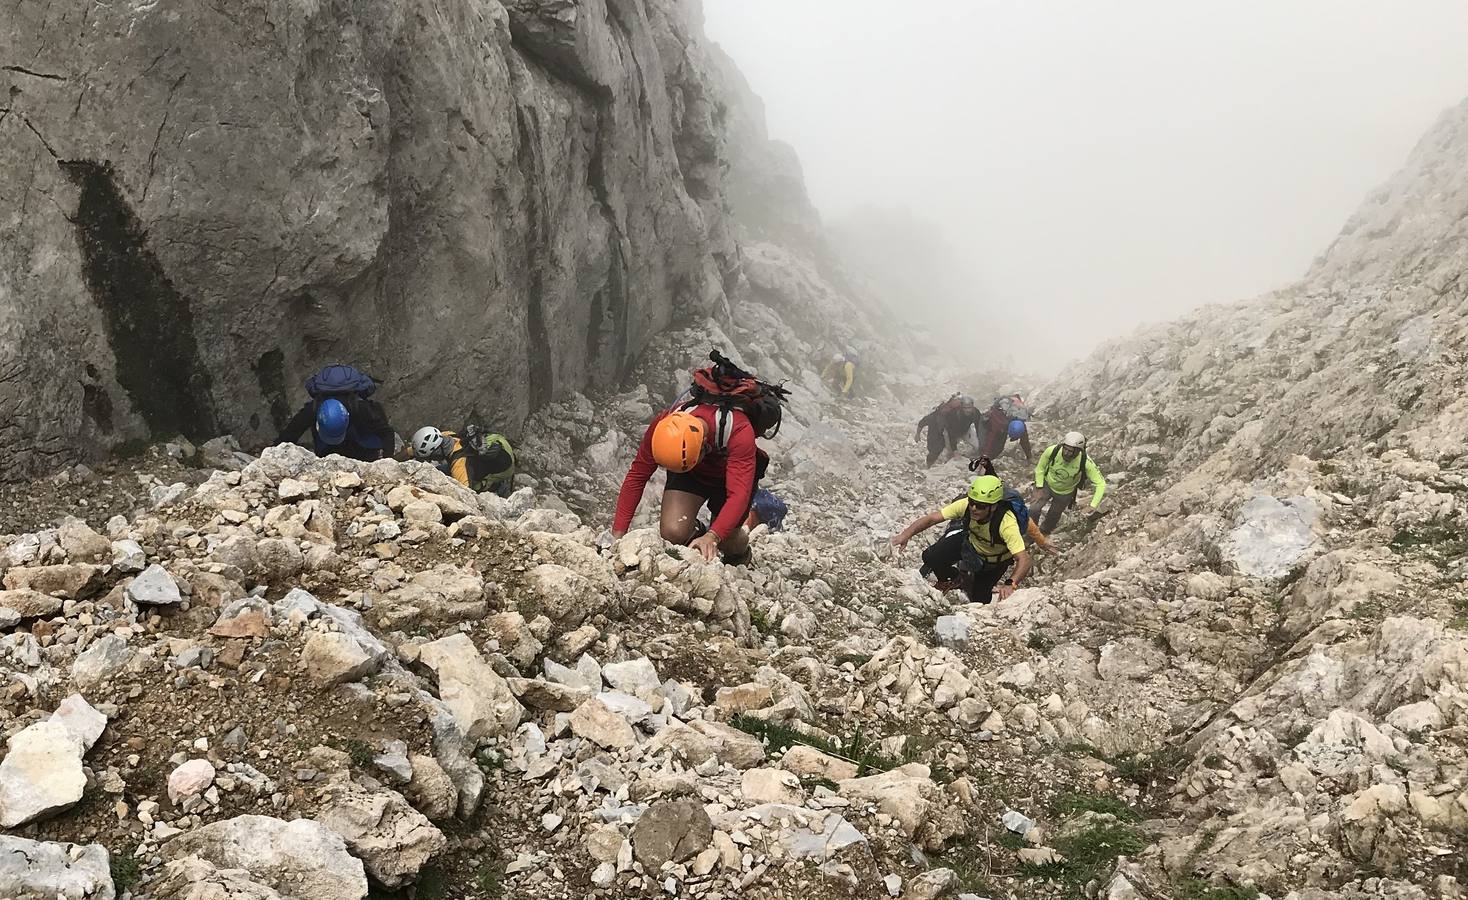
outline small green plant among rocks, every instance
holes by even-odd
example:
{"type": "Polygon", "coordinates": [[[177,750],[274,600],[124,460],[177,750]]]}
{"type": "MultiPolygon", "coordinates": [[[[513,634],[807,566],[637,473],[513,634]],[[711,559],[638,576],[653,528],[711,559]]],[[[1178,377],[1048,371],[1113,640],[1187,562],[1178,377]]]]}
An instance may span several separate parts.
{"type": "Polygon", "coordinates": [[[1027,877],[1054,882],[1062,888],[1066,897],[1083,898],[1086,885],[1110,872],[1120,856],[1133,856],[1144,850],[1151,839],[1135,827],[1107,817],[1097,817],[1083,828],[1063,834],[1052,843],[1064,861],[1042,865],[1021,864],[1020,872],[1027,877]]]}
{"type": "Polygon", "coordinates": [[[353,766],[364,769],[371,765],[375,755],[370,746],[358,739],[348,739],[344,745],[344,750],[348,755],[353,766]]]}
{"type": "Polygon", "coordinates": [[[113,853],[109,859],[110,872],[116,892],[121,895],[137,884],[141,876],[141,861],[134,855],[135,849],[130,848],[113,853]]]}
{"type": "Polygon", "coordinates": [[[856,764],[859,776],[891,770],[911,760],[894,760],[880,753],[876,748],[876,743],[859,728],[848,740],[834,741],[807,734],[787,726],[737,714],[728,722],[731,726],[759,738],[771,752],[781,752],[797,744],[809,746],[826,754],[856,764]]]}
{"type": "Polygon", "coordinates": [[[1083,812],[1093,812],[1112,816],[1120,822],[1133,823],[1141,821],[1141,815],[1119,798],[1110,795],[1066,793],[1058,796],[1053,804],[1054,812],[1059,816],[1064,817],[1083,812]]]}

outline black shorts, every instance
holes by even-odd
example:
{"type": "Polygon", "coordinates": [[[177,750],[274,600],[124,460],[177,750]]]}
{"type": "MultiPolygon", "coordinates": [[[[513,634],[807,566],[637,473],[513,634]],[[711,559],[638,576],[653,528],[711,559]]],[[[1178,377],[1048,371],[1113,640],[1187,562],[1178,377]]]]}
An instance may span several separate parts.
{"type": "MultiPolygon", "coordinates": [[[[711,521],[717,519],[727,500],[727,489],[722,485],[711,485],[686,473],[668,472],[664,490],[674,490],[694,494],[704,498],[711,514],[711,521]]],[[[757,480],[751,490],[749,498],[740,516],[740,524],[743,525],[753,504],[753,495],[758,486],[757,480]]]]}

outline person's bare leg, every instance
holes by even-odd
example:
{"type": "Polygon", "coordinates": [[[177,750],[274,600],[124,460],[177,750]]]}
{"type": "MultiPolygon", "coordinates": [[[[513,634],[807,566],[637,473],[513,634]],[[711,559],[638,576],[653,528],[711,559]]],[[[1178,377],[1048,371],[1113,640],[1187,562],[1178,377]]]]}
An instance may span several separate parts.
{"type": "Polygon", "coordinates": [[[672,544],[688,545],[695,538],[697,515],[705,501],[702,496],[689,492],[673,490],[666,490],[663,495],[660,520],[661,537],[672,544]]]}

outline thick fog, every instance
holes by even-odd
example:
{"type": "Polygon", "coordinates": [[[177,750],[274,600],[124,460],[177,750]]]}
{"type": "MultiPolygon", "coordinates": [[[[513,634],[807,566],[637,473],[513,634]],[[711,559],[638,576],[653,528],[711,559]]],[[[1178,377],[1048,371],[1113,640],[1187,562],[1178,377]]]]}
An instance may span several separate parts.
{"type": "Polygon", "coordinates": [[[866,258],[896,297],[969,341],[1002,332],[1006,343],[1024,342],[1029,369],[1044,370],[1142,322],[1170,317],[1201,304],[1256,295],[1301,276],[1369,190],[1389,177],[1440,112],[1468,95],[1468,8],[1462,0],[1417,0],[1403,4],[1361,0],[1127,0],[1115,3],[1038,3],[961,0],[705,0],[708,33],[734,57],[766,103],[771,134],[792,144],[802,158],[811,195],[839,242],[866,258]]]}

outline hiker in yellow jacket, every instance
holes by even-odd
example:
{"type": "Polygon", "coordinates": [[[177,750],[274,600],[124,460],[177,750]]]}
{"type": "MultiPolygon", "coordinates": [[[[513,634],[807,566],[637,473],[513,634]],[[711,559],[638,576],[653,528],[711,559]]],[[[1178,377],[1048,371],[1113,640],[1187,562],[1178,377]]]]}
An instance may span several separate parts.
{"type": "Polygon", "coordinates": [[[1039,520],[1041,532],[1048,535],[1054,530],[1064,512],[1074,503],[1083,476],[1090,482],[1093,492],[1090,507],[1097,509],[1105,493],[1106,483],[1099,469],[1086,453],[1086,440],[1080,432],[1066,433],[1060,444],[1053,445],[1041,453],[1035,472],[1035,483],[1029,502],[1029,513],[1032,522],[1039,520]],[[1045,511],[1044,519],[1040,521],[1041,510],[1045,511]]]}
{"type": "Polygon", "coordinates": [[[821,374],[822,380],[826,383],[843,398],[849,397],[853,386],[856,367],[858,359],[855,353],[834,353],[821,374]]]}

